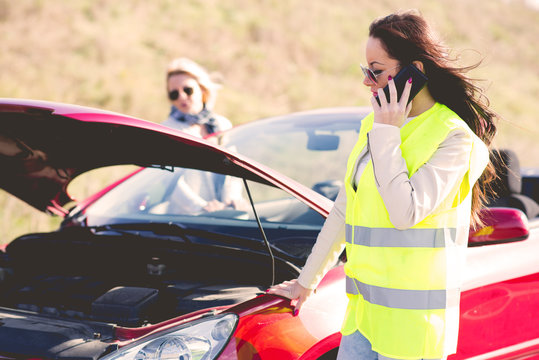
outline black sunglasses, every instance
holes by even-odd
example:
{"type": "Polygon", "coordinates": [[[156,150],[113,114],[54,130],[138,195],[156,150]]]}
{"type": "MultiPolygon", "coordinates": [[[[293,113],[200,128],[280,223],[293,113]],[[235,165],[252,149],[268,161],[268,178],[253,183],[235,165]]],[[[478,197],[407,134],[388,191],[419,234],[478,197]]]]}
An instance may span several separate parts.
{"type": "Polygon", "coordinates": [[[371,81],[375,83],[378,83],[378,76],[387,71],[393,70],[394,69],[400,67],[400,65],[398,65],[392,68],[384,70],[378,70],[374,71],[369,68],[365,67],[364,66],[360,64],[360,67],[366,77],[371,81]]]}
{"type": "MultiPolygon", "coordinates": [[[[179,95],[179,90],[175,89],[176,90],[173,90],[168,93],[169,99],[173,101],[178,99],[179,95]]],[[[192,87],[186,86],[182,88],[182,90],[188,97],[192,95],[194,93],[194,89],[192,87]]]]}

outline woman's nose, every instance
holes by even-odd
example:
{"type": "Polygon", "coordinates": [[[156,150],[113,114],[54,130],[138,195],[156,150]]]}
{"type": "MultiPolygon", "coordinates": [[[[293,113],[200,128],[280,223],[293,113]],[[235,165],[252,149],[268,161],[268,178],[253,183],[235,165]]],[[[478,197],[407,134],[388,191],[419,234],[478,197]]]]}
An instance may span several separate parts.
{"type": "Polygon", "coordinates": [[[363,83],[364,85],[369,87],[375,84],[377,84],[371,80],[368,76],[364,76],[363,83]]]}

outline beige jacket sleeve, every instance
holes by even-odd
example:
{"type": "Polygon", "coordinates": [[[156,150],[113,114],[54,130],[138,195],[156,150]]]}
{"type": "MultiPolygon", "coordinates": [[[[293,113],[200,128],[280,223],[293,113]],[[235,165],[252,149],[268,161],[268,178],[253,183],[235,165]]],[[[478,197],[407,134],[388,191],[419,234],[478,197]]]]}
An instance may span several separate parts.
{"type": "Polygon", "coordinates": [[[334,266],[345,245],[345,222],[346,200],[346,193],[343,186],[340,190],[333,206],[320,232],[303,269],[297,281],[305,288],[314,289],[322,279],[326,272],[334,266]]]}
{"type": "Polygon", "coordinates": [[[395,127],[377,127],[368,133],[368,145],[374,169],[378,190],[388,211],[391,223],[398,229],[406,229],[415,225],[434,211],[447,196],[457,182],[463,178],[468,168],[472,139],[462,130],[453,130],[440,145],[429,161],[422,166],[409,178],[405,161],[401,155],[400,146],[401,142],[399,128],[395,127]]]}
{"type": "MultiPolygon", "coordinates": [[[[405,162],[400,153],[400,135],[399,128],[392,126],[374,127],[370,132],[368,138],[370,155],[373,162],[378,189],[383,199],[393,224],[397,229],[405,229],[414,225],[431,213],[443,200],[457,181],[463,177],[468,167],[470,148],[473,141],[461,130],[456,130],[450,133],[428,162],[424,165],[409,179],[405,162]]],[[[314,289],[328,270],[336,264],[337,260],[345,245],[345,226],[346,194],[343,186],[338,194],[335,204],[318,236],[317,240],[307,261],[298,279],[299,283],[306,288],[314,289]]]]}

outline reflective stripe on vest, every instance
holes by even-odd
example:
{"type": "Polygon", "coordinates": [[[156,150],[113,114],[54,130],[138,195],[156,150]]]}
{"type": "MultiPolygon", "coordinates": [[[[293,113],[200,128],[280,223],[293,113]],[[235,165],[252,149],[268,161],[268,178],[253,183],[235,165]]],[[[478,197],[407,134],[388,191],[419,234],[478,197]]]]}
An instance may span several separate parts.
{"type": "Polygon", "coordinates": [[[375,286],[362,283],[356,279],[346,276],[346,293],[353,295],[357,295],[361,294],[364,299],[370,303],[393,308],[417,310],[422,310],[445,309],[446,307],[458,305],[454,299],[458,299],[458,289],[448,290],[412,290],[394,289],[375,286]]]}
{"type": "Polygon", "coordinates": [[[346,242],[350,244],[375,247],[418,247],[441,248],[446,246],[446,239],[456,239],[456,229],[408,229],[404,231],[393,228],[372,228],[361,226],[354,226],[346,224],[345,228],[346,238],[346,242]]]}

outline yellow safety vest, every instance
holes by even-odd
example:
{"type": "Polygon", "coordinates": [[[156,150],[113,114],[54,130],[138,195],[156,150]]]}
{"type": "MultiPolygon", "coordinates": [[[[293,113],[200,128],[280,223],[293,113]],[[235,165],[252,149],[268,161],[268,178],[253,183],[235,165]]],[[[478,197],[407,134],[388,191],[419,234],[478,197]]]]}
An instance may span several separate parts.
{"type": "Polygon", "coordinates": [[[399,231],[392,224],[382,198],[377,189],[372,160],[368,163],[360,178],[357,189],[353,187],[355,165],[359,155],[368,142],[367,135],[372,128],[374,118],[372,113],[363,120],[358,140],[349,158],[345,180],[347,198],[346,221],[346,248],[348,261],[344,267],[346,275],[346,288],[349,302],[342,330],[343,335],[348,335],[358,330],[371,342],[373,350],[387,357],[406,359],[438,359],[456,352],[458,328],[461,273],[464,263],[464,251],[467,245],[471,207],[471,189],[488,162],[488,150],[485,145],[456,114],[444,105],[436,103],[433,107],[410,121],[400,129],[402,155],[406,162],[409,178],[428,161],[450,132],[455,129],[463,129],[471,139],[470,158],[466,175],[452,190],[450,194],[430,215],[409,229],[399,231]]]}

